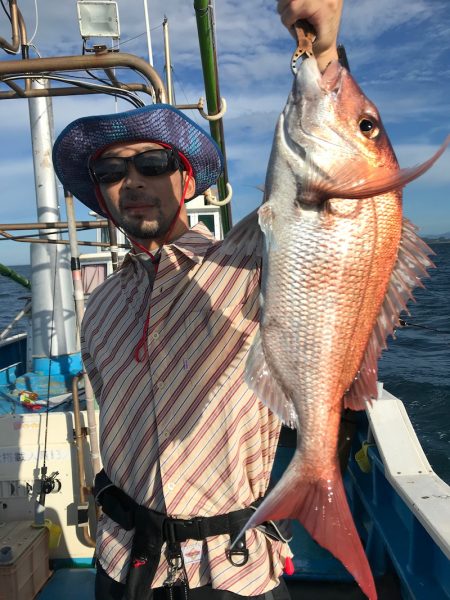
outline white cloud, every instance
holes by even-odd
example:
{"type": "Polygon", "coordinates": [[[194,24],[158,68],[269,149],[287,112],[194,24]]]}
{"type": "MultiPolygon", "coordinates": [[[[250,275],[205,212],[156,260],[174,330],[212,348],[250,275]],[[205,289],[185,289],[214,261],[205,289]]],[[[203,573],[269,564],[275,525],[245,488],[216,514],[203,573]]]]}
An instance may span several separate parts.
{"type": "Polygon", "coordinates": [[[407,8],[404,3],[397,0],[357,0],[348,0],[344,5],[344,11],[341,30],[344,38],[355,38],[361,40],[370,40],[378,37],[390,30],[397,29],[411,21],[423,21],[430,18],[430,3],[425,0],[408,0],[407,8]]]}

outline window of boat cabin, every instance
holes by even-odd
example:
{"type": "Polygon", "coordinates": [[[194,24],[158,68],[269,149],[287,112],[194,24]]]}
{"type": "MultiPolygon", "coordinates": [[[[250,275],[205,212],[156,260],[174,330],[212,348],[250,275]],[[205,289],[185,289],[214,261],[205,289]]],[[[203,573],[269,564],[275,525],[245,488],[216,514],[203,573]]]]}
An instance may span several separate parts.
{"type": "Polygon", "coordinates": [[[201,221],[211,232],[218,239],[222,239],[220,223],[220,218],[218,212],[210,213],[193,212],[193,213],[188,214],[189,222],[189,226],[192,227],[201,221]]]}

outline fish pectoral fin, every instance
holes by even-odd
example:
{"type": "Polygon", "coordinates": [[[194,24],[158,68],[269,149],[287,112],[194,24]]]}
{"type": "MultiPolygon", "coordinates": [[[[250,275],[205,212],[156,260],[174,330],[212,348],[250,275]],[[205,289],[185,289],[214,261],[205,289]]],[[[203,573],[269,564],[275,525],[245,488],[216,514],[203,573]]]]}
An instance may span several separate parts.
{"type": "Polygon", "coordinates": [[[386,338],[394,333],[395,328],[399,326],[399,318],[402,311],[408,312],[406,307],[408,300],[413,299],[412,291],[417,285],[422,287],[421,278],[428,277],[427,269],[435,266],[428,256],[434,254],[430,247],[417,235],[415,226],[408,219],[403,219],[402,237],[400,242],[397,260],[393,269],[387,291],[374,328],[369,340],[359,373],[349,390],[344,396],[344,407],[356,410],[363,410],[366,403],[377,397],[377,362],[381,354],[382,350],[386,348],[386,338]]]}
{"type": "Polygon", "coordinates": [[[220,253],[227,255],[232,255],[241,251],[248,256],[256,255],[257,256],[262,256],[263,240],[263,235],[258,222],[258,209],[256,209],[236,224],[229,232],[225,238],[221,246],[220,253]]]}
{"type": "Polygon", "coordinates": [[[259,226],[264,234],[264,238],[267,251],[268,252],[270,248],[275,248],[276,244],[273,233],[273,224],[275,216],[274,210],[272,205],[268,201],[267,203],[262,204],[258,211],[259,226]]]}
{"type": "Polygon", "coordinates": [[[271,373],[267,364],[264,354],[259,331],[256,335],[248,356],[245,371],[245,379],[247,383],[261,401],[287,426],[298,429],[298,418],[293,403],[285,394],[271,373]]]}
{"type": "Polygon", "coordinates": [[[395,170],[380,167],[372,171],[369,175],[361,176],[366,170],[365,164],[361,161],[360,168],[356,159],[350,171],[336,173],[330,172],[327,180],[323,180],[318,186],[318,190],[324,197],[333,198],[358,199],[370,198],[384,194],[403,187],[423,174],[432,166],[443,153],[450,143],[449,135],[440,147],[427,161],[414,167],[395,170]]]}

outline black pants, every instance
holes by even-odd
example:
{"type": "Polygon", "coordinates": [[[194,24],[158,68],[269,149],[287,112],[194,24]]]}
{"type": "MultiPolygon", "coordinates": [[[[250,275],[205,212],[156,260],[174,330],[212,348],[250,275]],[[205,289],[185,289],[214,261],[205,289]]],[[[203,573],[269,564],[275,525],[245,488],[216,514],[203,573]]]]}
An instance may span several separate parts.
{"type": "MultiPolygon", "coordinates": [[[[95,583],[95,600],[123,600],[125,588],[124,584],[117,582],[108,576],[97,562],[97,571],[95,583]]],[[[224,590],[212,589],[210,585],[189,589],[189,596],[191,600],[240,600],[246,597],[224,590]]],[[[271,591],[265,594],[249,597],[253,600],[291,600],[287,587],[283,579],[280,579],[280,585],[271,591]]],[[[153,591],[153,600],[168,600],[166,588],[155,588],[153,591]]]]}

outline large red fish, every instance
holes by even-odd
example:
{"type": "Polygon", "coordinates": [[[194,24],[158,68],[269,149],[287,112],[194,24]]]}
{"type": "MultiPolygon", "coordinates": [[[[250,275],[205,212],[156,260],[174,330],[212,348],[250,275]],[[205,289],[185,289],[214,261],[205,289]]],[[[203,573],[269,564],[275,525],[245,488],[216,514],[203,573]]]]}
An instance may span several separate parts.
{"type": "MultiPolygon", "coordinates": [[[[337,444],[342,408],[364,409],[366,402],[376,397],[377,361],[412,292],[432,264],[427,255],[432,251],[416,235],[414,226],[402,218],[401,188],[429,168],[445,148],[419,167],[401,171],[375,106],[364,95],[347,70],[333,61],[322,76],[314,58],[307,58],[299,69],[292,90],[277,126],[265,186],[265,200],[258,212],[265,243],[261,300],[261,327],[251,349],[247,364],[247,381],[256,393],[285,423],[298,430],[297,449],[288,469],[245,527],[253,527],[264,521],[286,518],[297,518],[317,542],[334,554],[348,569],[370,600],[377,598],[374,581],[345,497],[337,456],[337,444]]],[[[224,248],[252,240],[252,216],[237,226],[224,248]]]]}

